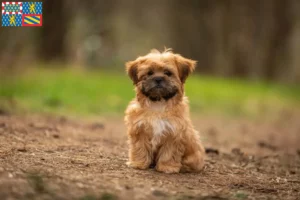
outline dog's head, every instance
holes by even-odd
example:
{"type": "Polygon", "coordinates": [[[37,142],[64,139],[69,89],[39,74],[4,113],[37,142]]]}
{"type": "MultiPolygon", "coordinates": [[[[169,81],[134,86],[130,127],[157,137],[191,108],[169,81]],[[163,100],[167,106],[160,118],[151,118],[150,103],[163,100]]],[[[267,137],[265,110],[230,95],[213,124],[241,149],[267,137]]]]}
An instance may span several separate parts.
{"type": "Polygon", "coordinates": [[[183,93],[183,86],[188,75],[195,69],[196,61],[182,57],[181,55],[172,53],[169,49],[161,53],[156,50],[152,50],[150,53],[144,56],[140,57],[133,61],[126,62],[126,69],[128,74],[132,80],[136,88],[137,95],[142,95],[146,98],[148,98],[152,101],[168,100],[176,96],[182,97],[183,93]]]}

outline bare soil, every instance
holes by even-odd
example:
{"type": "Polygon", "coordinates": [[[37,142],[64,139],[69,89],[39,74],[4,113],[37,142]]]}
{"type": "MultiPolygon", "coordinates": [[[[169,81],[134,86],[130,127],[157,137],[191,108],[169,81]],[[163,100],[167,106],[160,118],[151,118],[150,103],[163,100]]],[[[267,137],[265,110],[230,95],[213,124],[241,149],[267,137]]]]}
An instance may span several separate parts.
{"type": "Polygon", "coordinates": [[[236,119],[225,117],[199,116],[193,116],[193,120],[196,127],[201,133],[203,142],[207,149],[206,166],[202,173],[166,174],[159,173],[152,169],[146,170],[136,170],[126,167],[128,146],[127,148],[125,128],[121,118],[79,119],[38,115],[22,116],[4,115],[0,116],[0,199],[82,199],[86,200],[103,199],[197,199],[201,200],[242,199],[300,199],[300,114],[282,113],[282,115],[268,119],[255,120],[251,119],[236,119]]]}

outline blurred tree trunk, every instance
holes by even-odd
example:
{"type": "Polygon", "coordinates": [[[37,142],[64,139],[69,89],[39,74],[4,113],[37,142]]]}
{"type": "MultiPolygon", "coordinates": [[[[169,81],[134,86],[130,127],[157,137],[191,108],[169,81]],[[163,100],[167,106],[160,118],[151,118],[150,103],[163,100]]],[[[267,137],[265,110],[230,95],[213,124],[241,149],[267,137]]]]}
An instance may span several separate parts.
{"type": "Polygon", "coordinates": [[[289,79],[288,82],[299,82],[300,84],[300,55],[299,57],[300,48],[300,1],[298,0],[292,0],[290,6],[291,15],[292,21],[292,27],[291,36],[289,39],[290,65],[289,75],[286,77],[289,79]]]}
{"type": "Polygon", "coordinates": [[[65,44],[69,22],[69,18],[68,13],[70,8],[65,8],[65,1],[59,0],[45,0],[43,3],[43,25],[41,28],[41,34],[40,36],[41,40],[39,45],[39,49],[40,57],[43,61],[50,61],[54,60],[57,61],[62,62],[66,60],[66,44],[65,44]]]}
{"type": "Polygon", "coordinates": [[[215,8],[213,13],[213,17],[211,21],[213,30],[212,33],[214,38],[214,42],[215,52],[213,59],[214,61],[213,68],[212,72],[219,75],[224,76],[229,76],[231,73],[231,69],[232,63],[230,59],[227,58],[232,57],[232,49],[230,43],[231,38],[230,37],[230,29],[232,28],[230,25],[231,18],[230,3],[229,1],[218,1],[218,5],[215,8]]]}
{"type": "Polygon", "coordinates": [[[274,9],[273,14],[275,25],[274,31],[272,37],[268,39],[270,40],[270,44],[269,49],[267,49],[268,54],[267,57],[267,61],[265,65],[265,77],[269,79],[281,79],[282,75],[286,75],[287,68],[289,67],[288,54],[289,53],[288,48],[288,41],[291,31],[292,26],[291,22],[290,11],[290,6],[291,1],[274,0],[274,9]]]}

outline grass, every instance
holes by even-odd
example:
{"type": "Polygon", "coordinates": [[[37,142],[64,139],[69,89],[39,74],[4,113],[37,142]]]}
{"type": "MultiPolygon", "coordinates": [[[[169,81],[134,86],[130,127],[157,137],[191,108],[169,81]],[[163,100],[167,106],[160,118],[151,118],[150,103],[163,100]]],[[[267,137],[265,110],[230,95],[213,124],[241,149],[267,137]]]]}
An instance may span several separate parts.
{"type": "MultiPolygon", "coordinates": [[[[0,109],[10,111],[64,114],[81,115],[119,114],[123,113],[128,103],[134,96],[133,86],[131,81],[123,72],[84,71],[82,70],[58,69],[35,69],[2,79],[0,87],[0,109]]],[[[185,86],[186,90],[186,95],[189,96],[192,113],[209,113],[214,112],[232,115],[248,115],[253,116],[275,113],[273,112],[288,109],[293,109],[300,105],[300,89],[294,86],[286,86],[262,82],[251,82],[242,80],[234,79],[214,78],[205,76],[193,75],[188,80],[185,86]]]]}
{"type": "Polygon", "coordinates": [[[235,196],[236,199],[243,200],[248,198],[248,195],[245,193],[240,191],[236,193],[235,196]]]}

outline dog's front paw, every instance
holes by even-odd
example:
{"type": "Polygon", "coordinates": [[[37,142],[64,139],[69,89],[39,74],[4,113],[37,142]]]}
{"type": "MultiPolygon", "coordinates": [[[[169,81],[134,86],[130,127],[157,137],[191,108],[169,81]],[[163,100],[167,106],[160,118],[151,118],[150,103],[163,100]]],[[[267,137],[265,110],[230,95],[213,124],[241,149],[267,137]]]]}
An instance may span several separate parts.
{"type": "Polygon", "coordinates": [[[136,162],[128,161],[126,164],[127,166],[135,169],[139,169],[143,170],[149,168],[149,165],[151,164],[146,163],[136,162]]]}
{"type": "Polygon", "coordinates": [[[158,165],[157,164],[156,169],[157,171],[169,174],[175,173],[179,173],[181,167],[179,166],[175,166],[161,165],[162,164],[158,165]]]}

